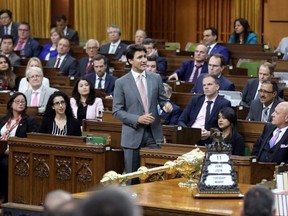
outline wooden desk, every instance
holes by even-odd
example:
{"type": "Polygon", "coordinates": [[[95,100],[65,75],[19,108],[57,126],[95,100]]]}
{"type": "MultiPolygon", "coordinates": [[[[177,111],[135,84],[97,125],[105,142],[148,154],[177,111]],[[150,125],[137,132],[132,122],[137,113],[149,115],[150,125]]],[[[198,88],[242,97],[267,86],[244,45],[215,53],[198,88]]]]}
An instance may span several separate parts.
{"type": "MultiPolygon", "coordinates": [[[[272,163],[257,163],[255,157],[249,156],[240,156],[232,155],[232,159],[239,183],[250,184],[255,184],[260,182],[264,178],[268,180],[272,180],[276,164],[272,163]]],[[[196,148],[195,146],[168,144],[163,144],[160,149],[153,149],[143,148],[140,150],[141,162],[141,166],[145,166],[149,168],[160,166],[163,166],[168,160],[172,161],[177,159],[177,157],[192,150],[196,148]]],[[[161,173],[159,174],[150,176],[146,181],[154,181],[167,179],[172,178],[179,177],[179,173],[171,174],[161,173]]],[[[206,151],[205,147],[201,147],[201,151],[206,151]]]]}
{"type": "MultiPolygon", "coordinates": [[[[139,206],[143,207],[145,216],[182,216],[186,215],[201,216],[225,216],[229,215],[234,216],[240,216],[241,211],[243,203],[243,199],[197,199],[193,197],[191,192],[186,188],[180,188],[178,185],[179,182],[185,182],[187,179],[175,179],[158,182],[155,182],[135,185],[127,187],[137,194],[136,200],[139,206]]],[[[245,193],[253,186],[244,184],[239,185],[241,193],[245,193]]],[[[90,194],[86,193],[78,193],[73,196],[81,200],[85,198],[90,194]]]]}
{"type": "Polygon", "coordinates": [[[9,191],[8,198],[9,202],[13,202],[25,204],[42,205],[45,197],[48,192],[57,189],[62,189],[72,193],[86,191],[97,185],[104,174],[110,170],[115,170],[122,174],[124,165],[122,151],[109,149],[104,146],[88,144],[84,143],[84,138],[72,136],[56,136],[45,134],[28,134],[28,138],[10,138],[8,142],[10,146],[9,149],[9,191]]]}
{"type": "Polygon", "coordinates": [[[179,81],[167,81],[167,85],[168,83],[172,88],[174,92],[177,92],[190,93],[194,85],[192,84],[194,83],[181,81],[177,80],[179,81]]]}
{"type": "Polygon", "coordinates": [[[10,93],[12,92],[8,91],[0,91],[0,104],[5,104],[6,106],[10,98],[10,93]]]}

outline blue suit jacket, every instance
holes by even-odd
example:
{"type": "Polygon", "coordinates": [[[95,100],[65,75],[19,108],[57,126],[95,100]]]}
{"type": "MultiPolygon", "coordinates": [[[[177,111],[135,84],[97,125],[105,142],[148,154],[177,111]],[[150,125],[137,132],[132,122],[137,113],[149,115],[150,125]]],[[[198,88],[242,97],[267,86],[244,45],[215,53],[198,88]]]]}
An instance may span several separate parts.
{"type": "Polygon", "coordinates": [[[242,94],[242,101],[244,106],[249,107],[250,107],[251,103],[254,99],[257,92],[258,87],[259,83],[259,79],[258,78],[256,79],[249,79],[246,83],[243,89],[242,94]]]}
{"type": "Polygon", "coordinates": [[[79,39],[78,32],[70,28],[67,28],[67,31],[65,37],[69,39],[69,41],[73,42],[75,45],[79,45],[79,39]]]}
{"type": "Polygon", "coordinates": [[[225,64],[229,64],[229,53],[228,48],[227,48],[224,46],[217,44],[216,44],[210,52],[209,55],[218,54],[222,54],[225,60],[225,64]]]}
{"type": "MultiPolygon", "coordinates": [[[[188,104],[179,118],[178,125],[181,126],[190,128],[194,123],[204,103],[205,99],[205,95],[204,94],[199,96],[195,96],[191,98],[188,104]]],[[[225,107],[231,107],[231,103],[223,97],[219,95],[218,95],[215,101],[215,103],[211,112],[211,113],[207,123],[206,121],[206,126],[207,126],[206,130],[210,131],[211,128],[218,128],[218,114],[221,109],[225,107]]]]}
{"type": "MultiPolygon", "coordinates": [[[[115,54],[114,53],[116,60],[119,60],[122,56],[123,55],[125,54],[127,48],[127,44],[126,44],[122,42],[120,42],[120,43],[116,49],[115,54]]],[[[102,54],[108,54],[110,46],[111,43],[107,43],[109,44],[105,44],[101,46],[100,45],[99,52],[102,54]]]]}
{"type": "Polygon", "coordinates": [[[156,59],[157,67],[157,71],[162,72],[164,71],[164,73],[167,69],[167,61],[165,57],[163,57],[157,56],[156,59]]]}
{"type": "MultiPolygon", "coordinates": [[[[252,32],[248,35],[245,45],[246,44],[256,44],[258,43],[258,39],[256,34],[252,32]]],[[[235,33],[233,33],[232,35],[231,33],[228,43],[238,43],[239,45],[240,41],[235,41],[235,33]]]]}
{"type": "MultiPolygon", "coordinates": [[[[27,42],[24,48],[25,57],[28,58],[34,57],[38,57],[40,53],[42,48],[41,47],[38,41],[35,40],[31,38],[30,37],[27,41],[27,42]]],[[[16,46],[18,42],[18,38],[15,43],[16,46]]]]}
{"type": "MultiPolygon", "coordinates": [[[[220,87],[219,90],[235,91],[235,88],[234,83],[233,83],[222,75],[221,75],[219,79],[220,83],[220,87]]],[[[203,88],[203,81],[204,75],[201,75],[197,80],[191,92],[196,93],[204,93],[203,88]]]]}
{"type": "MultiPolygon", "coordinates": [[[[18,37],[18,23],[14,22],[12,22],[11,30],[11,34],[13,38],[14,42],[18,37]]],[[[0,37],[1,39],[4,35],[4,26],[2,25],[0,25],[0,37]]]]}
{"type": "MultiPolygon", "coordinates": [[[[194,66],[194,61],[190,60],[186,60],[188,61],[184,61],[181,65],[175,72],[176,73],[177,73],[179,80],[184,81],[189,81],[189,79],[192,73],[194,66]]],[[[209,63],[205,62],[204,63],[201,70],[201,74],[208,73],[208,64],[209,63]]]]}
{"type": "Polygon", "coordinates": [[[46,55],[49,53],[50,53],[50,55],[49,59],[53,57],[56,57],[58,54],[57,49],[56,49],[52,51],[50,51],[50,49],[52,45],[51,43],[45,45],[44,46],[39,56],[37,57],[41,60],[45,60],[46,55]]]}
{"type": "MultiPolygon", "coordinates": [[[[86,74],[86,69],[89,61],[89,57],[87,56],[84,57],[79,60],[78,68],[78,72],[80,75],[81,76],[85,76],[86,74]]],[[[88,74],[93,73],[95,73],[93,66],[92,66],[90,70],[89,69],[88,74]]]]}
{"type": "MultiPolygon", "coordinates": [[[[71,55],[67,54],[64,59],[60,66],[59,70],[60,70],[63,75],[67,76],[71,76],[78,77],[79,75],[77,70],[78,66],[78,64],[77,60],[73,57],[71,55]]],[[[46,67],[48,67],[53,68],[56,62],[57,58],[57,56],[55,57],[50,58],[46,65],[46,67]]]]}
{"type": "Polygon", "coordinates": [[[273,136],[273,132],[276,128],[276,126],[270,123],[267,123],[264,128],[262,134],[258,139],[256,143],[253,147],[252,154],[253,155],[257,156],[257,159],[263,162],[277,162],[275,163],[279,164],[282,162],[288,163],[288,150],[287,146],[288,142],[288,134],[286,129],[286,131],[280,140],[275,144],[273,148],[269,150],[270,155],[271,157],[269,161],[265,160],[267,161],[260,160],[262,154],[264,150],[265,145],[269,145],[269,141],[272,137],[273,136]]]}
{"type": "MultiPolygon", "coordinates": [[[[109,95],[113,95],[115,84],[115,82],[117,78],[111,75],[106,73],[105,84],[104,89],[106,94],[109,95]]],[[[91,81],[93,87],[94,85],[95,87],[96,79],[96,73],[90,73],[85,76],[86,77],[91,81]]]]}
{"type": "Polygon", "coordinates": [[[178,120],[182,112],[181,108],[177,105],[171,102],[169,103],[171,103],[173,107],[173,111],[169,113],[166,113],[164,110],[161,114],[161,119],[163,123],[161,124],[168,125],[176,125],[178,124],[178,120]]]}

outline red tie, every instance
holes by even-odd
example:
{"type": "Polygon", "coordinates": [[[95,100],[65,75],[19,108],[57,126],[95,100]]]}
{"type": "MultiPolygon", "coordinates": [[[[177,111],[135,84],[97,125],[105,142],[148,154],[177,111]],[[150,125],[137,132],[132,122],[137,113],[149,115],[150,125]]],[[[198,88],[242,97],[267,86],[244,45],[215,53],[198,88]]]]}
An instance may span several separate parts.
{"type": "Polygon", "coordinates": [[[86,74],[88,74],[91,69],[93,65],[93,61],[91,60],[90,60],[88,65],[86,69],[86,74]]]}
{"type": "Polygon", "coordinates": [[[55,66],[55,68],[59,68],[60,66],[60,64],[61,58],[59,58],[58,57],[57,62],[55,66]]]}

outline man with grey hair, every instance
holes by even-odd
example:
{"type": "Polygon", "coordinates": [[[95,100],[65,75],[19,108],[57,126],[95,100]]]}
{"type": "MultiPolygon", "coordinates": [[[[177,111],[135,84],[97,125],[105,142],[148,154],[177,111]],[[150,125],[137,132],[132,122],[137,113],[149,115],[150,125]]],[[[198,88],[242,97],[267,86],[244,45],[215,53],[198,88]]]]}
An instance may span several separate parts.
{"type": "Polygon", "coordinates": [[[276,215],[275,204],[275,198],[273,192],[268,189],[267,187],[261,186],[255,186],[248,190],[249,191],[245,194],[244,201],[241,216],[274,216],[276,215]]]}
{"type": "Polygon", "coordinates": [[[140,29],[138,29],[137,31],[136,29],[135,36],[135,44],[137,44],[142,45],[144,40],[147,36],[146,32],[144,30],[140,29]]]}
{"type": "Polygon", "coordinates": [[[31,86],[31,89],[26,90],[24,93],[27,99],[27,106],[46,107],[46,105],[51,94],[58,90],[54,88],[48,87],[44,85],[43,84],[43,72],[41,68],[37,67],[30,67],[26,72],[26,77],[28,81],[31,86]]]}
{"type": "Polygon", "coordinates": [[[93,59],[98,53],[99,46],[99,42],[95,39],[89,39],[86,43],[85,48],[87,55],[79,60],[79,62],[78,67],[79,65],[78,72],[79,72],[81,77],[85,75],[90,73],[94,73],[93,63],[93,59]]]}
{"type": "Polygon", "coordinates": [[[117,25],[111,25],[107,27],[107,32],[110,42],[111,43],[107,43],[101,46],[100,47],[99,52],[102,54],[114,54],[116,60],[119,60],[122,56],[126,52],[127,44],[123,43],[120,38],[121,34],[121,31],[119,26],[117,25]]]}

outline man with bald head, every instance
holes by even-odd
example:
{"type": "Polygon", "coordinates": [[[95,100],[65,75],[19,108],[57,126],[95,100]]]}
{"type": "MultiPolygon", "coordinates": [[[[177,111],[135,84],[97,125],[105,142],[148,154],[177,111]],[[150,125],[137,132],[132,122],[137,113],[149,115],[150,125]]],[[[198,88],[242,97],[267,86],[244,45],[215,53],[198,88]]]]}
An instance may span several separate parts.
{"type": "Polygon", "coordinates": [[[194,61],[192,60],[184,61],[180,67],[170,76],[169,76],[168,80],[178,80],[190,82],[195,83],[200,75],[206,73],[208,73],[208,65],[206,61],[205,60],[207,59],[208,53],[207,47],[203,44],[199,44],[196,48],[194,54],[194,61]]]}
{"type": "Polygon", "coordinates": [[[253,147],[252,154],[253,155],[257,156],[257,160],[261,162],[274,162],[280,164],[281,162],[288,163],[288,135],[287,131],[288,125],[288,102],[281,102],[276,106],[275,110],[272,115],[272,122],[265,125],[262,135],[259,137],[256,143],[253,147]]]}

